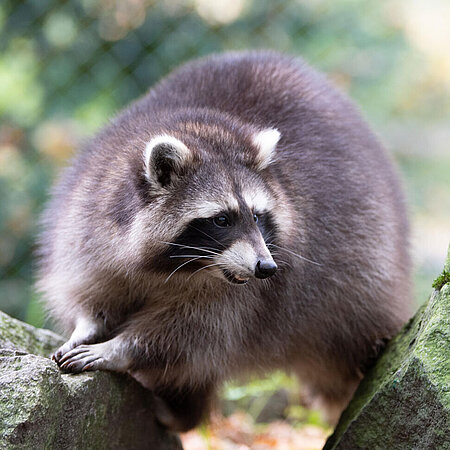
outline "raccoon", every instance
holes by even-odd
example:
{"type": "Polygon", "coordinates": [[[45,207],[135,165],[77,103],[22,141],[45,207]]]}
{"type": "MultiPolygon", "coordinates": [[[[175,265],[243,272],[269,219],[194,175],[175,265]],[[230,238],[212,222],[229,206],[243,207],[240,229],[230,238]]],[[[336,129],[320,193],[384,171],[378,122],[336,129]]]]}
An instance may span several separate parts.
{"type": "Polygon", "coordinates": [[[336,421],[370,364],[384,344],[402,326],[409,314],[409,291],[408,222],[398,178],[388,156],[353,104],[321,75],[299,59],[269,51],[225,53],[190,62],[173,72],[120,114],[91,140],[63,173],[43,217],[39,246],[38,286],[53,317],[70,339],[52,355],[62,370],[75,373],[94,369],[128,373],[156,394],[155,413],[161,424],[180,432],[194,427],[207,415],[219,386],[229,379],[281,369],[297,374],[312,404],[326,411],[331,422],[336,421]]]}

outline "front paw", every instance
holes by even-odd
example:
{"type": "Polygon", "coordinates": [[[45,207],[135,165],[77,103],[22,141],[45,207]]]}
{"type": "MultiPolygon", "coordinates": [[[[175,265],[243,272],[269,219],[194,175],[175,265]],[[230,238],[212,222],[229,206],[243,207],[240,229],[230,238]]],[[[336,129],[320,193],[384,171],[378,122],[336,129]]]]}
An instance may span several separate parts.
{"type": "Polygon", "coordinates": [[[93,344],[89,345],[80,345],[72,349],[63,355],[57,362],[62,370],[73,373],[79,373],[84,371],[101,370],[109,369],[108,362],[104,356],[104,344],[93,344]]]}
{"type": "Polygon", "coordinates": [[[80,343],[70,340],[64,344],[59,348],[51,355],[51,359],[54,361],[60,366],[60,362],[64,355],[65,355],[80,343]]]}

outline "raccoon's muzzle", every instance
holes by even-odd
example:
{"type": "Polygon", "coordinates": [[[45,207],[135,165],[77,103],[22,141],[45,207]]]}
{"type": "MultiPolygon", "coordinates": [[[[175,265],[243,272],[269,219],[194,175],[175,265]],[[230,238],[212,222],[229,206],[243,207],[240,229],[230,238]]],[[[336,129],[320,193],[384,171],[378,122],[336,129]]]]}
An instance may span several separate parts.
{"type": "MultiPolygon", "coordinates": [[[[260,279],[264,279],[274,275],[278,268],[277,265],[273,259],[259,259],[255,265],[254,276],[260,279]]],[[[226,279],[230,282],[234,284],[244,284],[248,282],[249,278],[247,277],[242,277],[235,274],[226,269],[223,269],[223,273],[226,279]]]]}

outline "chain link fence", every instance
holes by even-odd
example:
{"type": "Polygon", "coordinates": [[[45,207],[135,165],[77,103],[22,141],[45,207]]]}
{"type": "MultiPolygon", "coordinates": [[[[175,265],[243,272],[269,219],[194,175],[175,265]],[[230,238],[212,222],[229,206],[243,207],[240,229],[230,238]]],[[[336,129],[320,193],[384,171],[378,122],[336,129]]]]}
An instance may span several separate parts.
{"type": "Polygon", "coordinates": [[[359,102],[372,121],[379,125],[413,116],[429,121],[438,107],[450,116],[447,106],[449,95],[426,71],[430,60],[415,48],[408,34],[407,9],[403,0],[380,2],[353,0],[164,0],[3,0],[0,9],[0,309],[40,326],[44,321],[33,288],[32,252],[37,228],[37,219],[45,201],[49,187],[59,167],[71,156],[82,139],[88,137],[129,101],[145,93],[151,85],[185,60],[219,51],[250,48],[270,48],[301,55],[312,64],[324,70],[345,90],[359,102]]]}

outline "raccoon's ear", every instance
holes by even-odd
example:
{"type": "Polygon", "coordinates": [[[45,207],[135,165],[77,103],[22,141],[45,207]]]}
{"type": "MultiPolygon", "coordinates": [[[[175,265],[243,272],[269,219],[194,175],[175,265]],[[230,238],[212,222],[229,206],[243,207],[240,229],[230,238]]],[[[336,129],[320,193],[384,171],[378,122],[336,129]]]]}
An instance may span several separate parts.
{"type": "Polygon", "coordinates": [[[149,182],[156,188],[166,188],[175,181],[178,177],[182,176],[188,166],[193,159],[192,152],[179,140],[173,136],[165,135],[161,135],[153,138],[147,143],[144,154],[145,162],[145,175],[149,182]]]}
{"type": "Polygon", "coordinates": [[[271,163],[273,159],[276,146],[280,138],[280,133],[277,129],[273,128],[268,128],[259,132],[253,136],[253,142],[259,151],[257,155],[256,162],[256,166],[259,171],[265,168],[271,163]]]}

